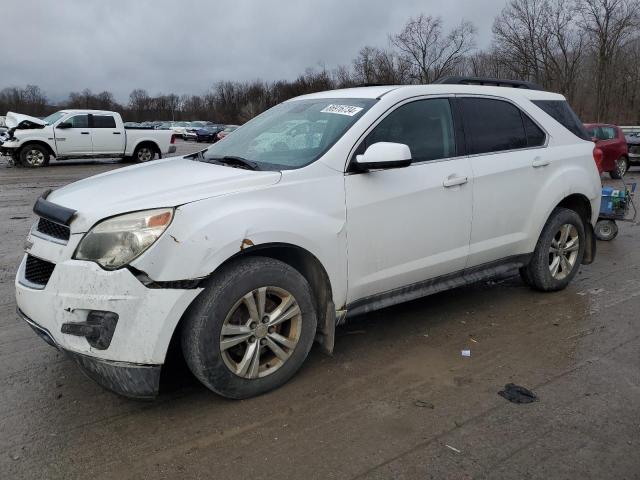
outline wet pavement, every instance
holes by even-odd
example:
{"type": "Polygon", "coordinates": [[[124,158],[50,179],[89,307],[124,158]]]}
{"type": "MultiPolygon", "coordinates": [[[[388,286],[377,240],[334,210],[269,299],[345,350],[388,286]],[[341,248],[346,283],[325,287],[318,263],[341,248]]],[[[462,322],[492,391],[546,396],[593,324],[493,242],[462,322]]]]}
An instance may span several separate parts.
{"type": "MultiPolygon", "coordinates": [[[[194,380],[175,356],[163,378],[162,393],[155,402],[132,401],[104,391],[80,372],[74,363],[40,340],[15,314],[13,279],[32,218],[31,206],[43,190],[124,165],[117,162],[60,162],[39,170],[9,168],[0,160],[0,479],[277,478],[385,479],[390,478],[640,478],[640,227],[622,223],[617,240],[599,243],[596,263],[584,267],[566,291],[546,295],[531,291],[515,276],[463,288],[359,317],[338,330],[334,356],[328,357],[315,348],[297,377],[275,392],[246,401],[229,401],[214,395],[194,380]],[[540,400],[530,404],[512,404],[497,394],[510,381],[534,390],[540,400]],[[466,348],[472,352],[470,358],[460,355],[466,348]]],[[[180,151],[196,150],[195,144],[180,144],[180,151]]],[[[629,176],[640,181],[640,170],[629,176]]]]}

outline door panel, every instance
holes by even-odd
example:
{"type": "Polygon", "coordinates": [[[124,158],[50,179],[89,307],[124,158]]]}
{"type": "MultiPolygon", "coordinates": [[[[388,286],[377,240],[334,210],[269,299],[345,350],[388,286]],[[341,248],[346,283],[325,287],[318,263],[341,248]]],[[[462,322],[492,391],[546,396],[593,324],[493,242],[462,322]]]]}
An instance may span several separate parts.
{"type": "Polygon", "coordinates": [[[472,210],[472,175],[469,161],[466,157],[450,160],[412,165],[406,168],[378,171],[346,176],[346,187],[348,231],[349,301],[355,300],[464,269],[467,260],[472,210]],[[445,187],[443,183],[456,177],[467,177],[467,183],[445,187]]]}
{"type": "Polygon", "coordinates": [[[352,301],[464,269],[467,260],[472,212],[472,174],[469,159],[458,157],[453,119],[449,100],[445,98],[410,101],[398,107],[379,122],[356,149],[356,154],[364,153],[367,147],[379,142],[393,142],[408,145],[414,162],[409,167],[352,174],[345,177],[347,207],[349,287],[347,300],[352,301]]]}
{"type": "Polygon", "coordinates": [[[540,127],[514,104],[498,99],[466,97],[458,99],[464,122],[465,133],[474,180],[473,193],[473,215],[468,266],[473,267],[521,253],[524,245],[528,243],[530,233],[528,227],[534,202],[554,165],[545,145],[547,136],[540,127]]]}
{"type": "Polygon", "coordinates": [[[89,155],[93,154],[93,147],[91,133],[89,126],[88,115],[75,115],[63,121],[68,122],[72,124],[72,128],[60,129],[55,127],[55,133],[56,145],[58,156],[89,155]]]}
{"type": "Polygon", "coordinates": [[[92,126],[91,130],[92,134],[93,150],[94,154],[105,155],[109,154],[118,155],[123,155],[125,148],[125,134],[120,129],[116,128],[116,123],[113,115],[92,115],[92,126]]]}

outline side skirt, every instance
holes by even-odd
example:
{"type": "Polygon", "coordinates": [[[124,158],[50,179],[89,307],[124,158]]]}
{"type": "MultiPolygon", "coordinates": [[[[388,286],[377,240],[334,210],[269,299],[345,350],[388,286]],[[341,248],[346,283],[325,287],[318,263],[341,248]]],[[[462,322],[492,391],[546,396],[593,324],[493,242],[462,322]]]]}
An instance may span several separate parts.
{"type": "Polygon", "coordinates": [[[533,254],[524,254],[510,257],[434,278],[357,300],[347,305],[347,314],[348,318],[409,301],[444,291],[500,276],[511,272],[516,269],[528,264],[533,254]]]}

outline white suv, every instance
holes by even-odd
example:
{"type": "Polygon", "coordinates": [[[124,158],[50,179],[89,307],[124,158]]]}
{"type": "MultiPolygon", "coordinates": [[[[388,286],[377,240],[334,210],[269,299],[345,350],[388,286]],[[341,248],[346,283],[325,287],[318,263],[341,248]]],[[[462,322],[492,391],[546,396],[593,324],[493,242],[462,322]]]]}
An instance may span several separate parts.
{"type": "Polygon", "coordinates": [[[119,169],[71,184],[41,197],[33,209],[39,217],[28,236],[26,252],[16,277],[18,314],[48,342],[71,355],[92,378],[116,392],[133,397],[151,397],[158,392],[160,373],[172,338],[181,344],[189,368],[209,389],[230,398],[247,398],[282,385],[300,368],[314,341],[331,352],[335,326],[349,317],[518,269],[526,283],[538,290],[561,290],[572,280],[581,263],[590,263],[596,253],[592,227],[598,216],[601,189],[590,140],[562,96],[515,83],[516,88],[460,84],[456,79],[437,85],[353,88],[307,95],[282,103],[252,120],[224,140],[197,154],[119,169]],[[291,121],[307,125],[308,138],[284,139],[291,121]]]}

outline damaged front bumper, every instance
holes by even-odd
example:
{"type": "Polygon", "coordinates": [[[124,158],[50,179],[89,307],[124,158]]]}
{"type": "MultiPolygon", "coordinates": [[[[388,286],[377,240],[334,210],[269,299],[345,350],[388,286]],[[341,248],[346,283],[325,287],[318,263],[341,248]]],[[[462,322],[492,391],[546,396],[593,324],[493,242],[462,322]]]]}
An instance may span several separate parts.
{"type": "Polygon", "coordinates": [[[46,343],[63,352],[76,361],[86,375],[100,385],[118,394],[132,398],[145,399],[152,399],[157,395],[159,388],[161,365],[147,365],[113,361],[101,359],[63,349],[57,343],[49,331],[25,315],[21,310],[17,309],[18,316],[28,324],[46,343]]]}
{"type": "MultiPolygon", "coordinates": [[[[35,285],[26,278],[27,259],[35,253],[41,258],[54,258],[52,243],[32,236],[33,247],[21,262],[16,279],[16,301],[20,316],[48,343],[72,356],[85,373],[104,387],[122,395],[138,398],[150,398],[157,394],[160,371],[172,336],[183,314],[189,305],[202,289],[198,288],[183,289],[181,285],[170,285],[166,288],[148,288],[128,270],[105,271],[93,262],[70,260],[49,263],[54,266],[46,285],[35,285]]],[[[69,246],[59,246],[62,251],[69,246]]]]}

